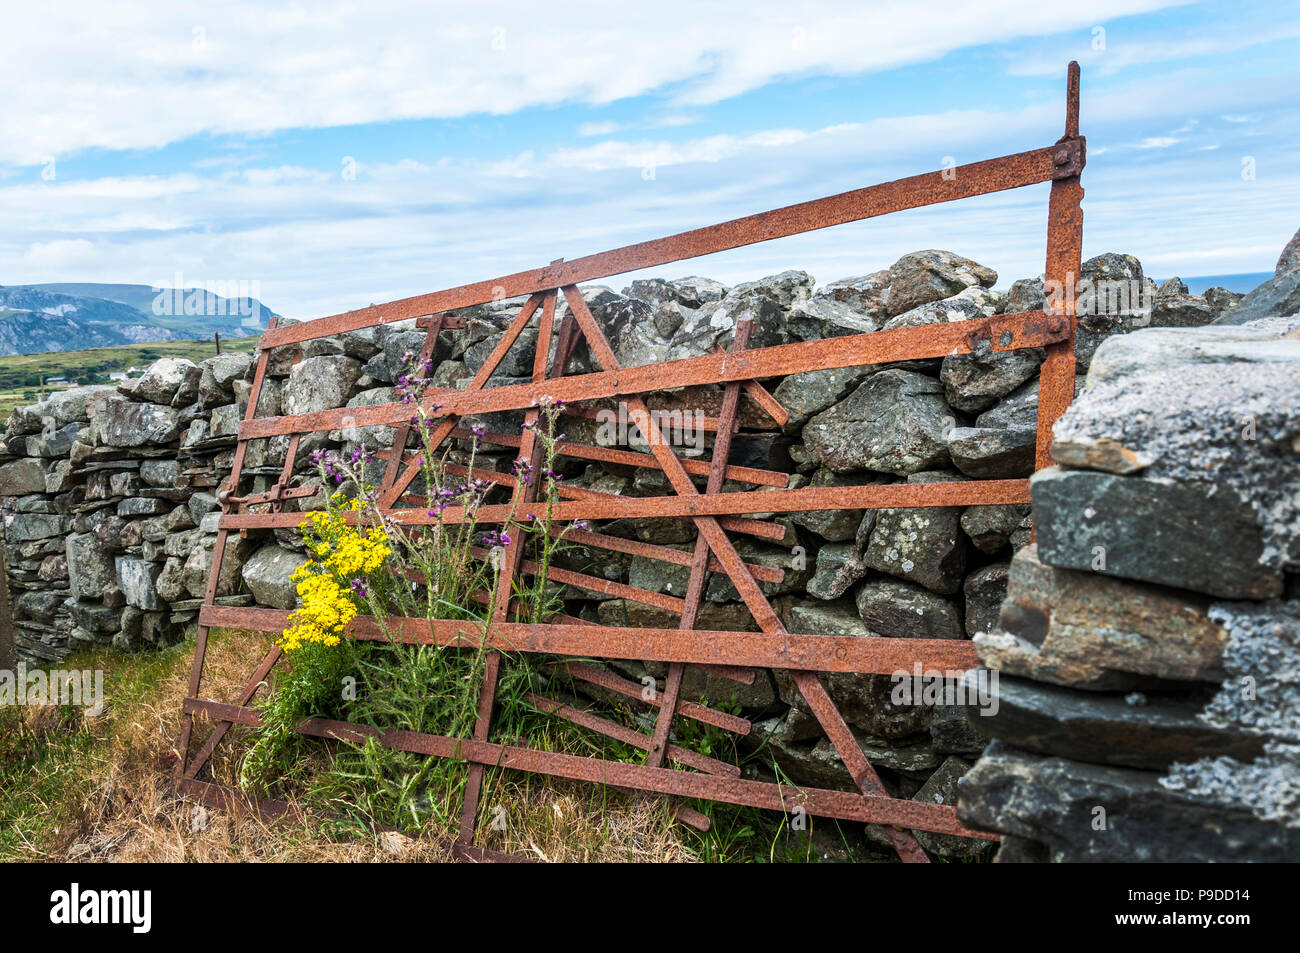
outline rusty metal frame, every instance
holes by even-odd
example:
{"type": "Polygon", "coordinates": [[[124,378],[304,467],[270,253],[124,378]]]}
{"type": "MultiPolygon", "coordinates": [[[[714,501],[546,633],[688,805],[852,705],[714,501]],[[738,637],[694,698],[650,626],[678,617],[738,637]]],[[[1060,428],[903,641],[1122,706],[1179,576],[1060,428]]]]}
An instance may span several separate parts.
{"type": "MultiPolygon", "coordinates": [[[[1085,140],[1078,133],[1079,68],[1069,64],[1064,136],[1052,146],[869,187],[521,273],[298,324],[271,324],[264,333],[222,509],[182,717],[177,776],[183,792],[227,804],[244,797],[198,778],[231,726],[259,724],[259,712],[249,705],[282,654],[275,648],[259,662],[232,704],[199,695],[210,627],[283,631],[288,612],[216,605],[217,582],[228,535],[300,526],[307,514],[283,511],[285,501],[311,496],[314,487],[290,487],[302,433],[387,424],[397,429],[379,494],[385,517],[409,526],[436,522],[409,489],[419,465],[406,449],[412,406],[399,403],[260,419],[256,414],[271,351],[323,336],[415,318],[427,332],[420,363],[434,355],[440,331],[464,326],[464,318],[446,312],[520,295],[528,298],[465,390],[427,389],[419,412],[442,405],[431,443],[469,436],[459,417],[503,410],[525,411],[527,422],[537,421],[539,397],[563,399],[577,416],[618,401],[648,442],[650,453],[562,441],[559,455],[659,469],[672,489],[669,495],[627,498],[576,487],[562,487],[552,512],[555,521],[664,517],[692,520],[698,532],[693,552],[583,530],[574,537],[582,545],[662,560],[691,570],[684,599],[568,570],[552,570],[551,578],[573,588],[622,597],[680,615],[678,628],[614,628],[559,614],[541,625],[513,621],[512,580],[536,569],[523,553],[522,534],[515,534],[502,559],[489,625],[450,620],[357,617],[348,629],[351,638],[488,649],[473,736],[459,739],[308,718],[298,729],[305,735],[352,740],[370,738],[395,749],[460,760],[469,765],[456,853],[467,860],[503,859],[473,844],[484,769],[500,767],[670,795],[879,824],[903,861],[928,860],[912,830],[992,839],[961,824],[953,807],[891,798],[820,680],[818,672],[885,673],[913,669],[967,670],[977,664],[972,644],[963,640],[842,637],[788,632],[758,584],[781,581],[783,571],[743,562],[728,533],[780,540],[786,531],[766,514],[821,510],[1028,503],[1028,479],[789,489],[787,473],[731,464],[730,444],[743,418],[781,428],[789,418],[762,381],[806,371],[992,350],[1042,347],[1035,469],[1050,465],[1051,426],[1073,400],[1075,311],[1073,291],[1080,267],[1085,140]],[[623,368],[577,287],[579,283],[866,218],[1050,181],[1045,278],[1055,293],[1042,310],[749,350],[752,325],[740,322],[731,351],[644,367],[623,368]],[[684,665],[701,665],[736,682],[752,683],[754,667],[787,670],[859,790],[838,791],[743,779],[737,767],[669,743],[673,718],[688,718],[744,736],[748,720],[680,698],[684,665]],[[493,743],[489,739],[501,652],[557,655],[556,672],[648,704],[655,712],[653,732],[645,734],[550,698],[530,698],[537,709],[642,749],[646,762],[634,764],[493,743]],[[701,384],[724,384],[720,403],[705,425],[716,435],[708,461],[678,458],[646,404],[657,391],[701,384]],[[756,633],[696,629],[705,582],[714,572],[726,573],[759,628],[756,633]],[[270,491],[238,496],[248,440],[284,435],[289,438],[284,470],[270,491]],[[496,369],[534,317],[539,330],[530,382],[487,388],[496,369]],[[652,660],[668,664],[666,688],[646,700],[639,684],[581,659],[652,660]],[[599,369],[570,377],[564,369],[581,341],[599,369]],[[215,723],[193,758],[189,752],[196,715],[215,723]],[[562,295],[565,306],[554,357],[548,355],[562,295]],[[754,489],[722,493],[725,480],[750,484],[754,489]],[[691,477],[707,477],[702,493],[691,477]]],[[[503,523],[536,502],[537,483],[489,470],[463,471],[511,489],[512,503],[478,507],[478,522],[503,523]]],[[[543,449],[527,427],[520,435],[484,433],[484,442],[513,448],[536,469],[543,449]]],[[[679,819],[706,830],[708,817],[677,803],[679,819]]],[[[456,524],[465,513],[450,507],[436,519],[456,524]]],[[[265,811],[283,814],[280,802],[267,802],[265,811]]]]}

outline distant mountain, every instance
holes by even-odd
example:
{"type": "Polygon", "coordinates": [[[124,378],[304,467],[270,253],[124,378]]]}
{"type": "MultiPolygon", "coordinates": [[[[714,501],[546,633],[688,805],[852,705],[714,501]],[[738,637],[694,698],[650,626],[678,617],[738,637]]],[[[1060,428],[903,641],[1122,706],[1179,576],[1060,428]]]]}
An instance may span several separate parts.
{"type": "Polygon", "coordinates": [[[260,334],[274,313],[252,296],[228,297],[198,288],[156,290],[149,285],[73,283],[0,286],[0,355],[72,350],[155,341],[208,338],[216,331],[229,338],[260,334]]]}

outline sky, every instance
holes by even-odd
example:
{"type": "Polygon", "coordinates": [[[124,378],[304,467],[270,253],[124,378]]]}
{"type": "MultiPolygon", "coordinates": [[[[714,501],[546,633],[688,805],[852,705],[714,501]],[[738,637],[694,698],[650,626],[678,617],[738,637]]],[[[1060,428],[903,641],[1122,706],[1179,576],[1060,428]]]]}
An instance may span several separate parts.
{"type": "MultiPolygon", "coordinates": [[[[1082,63],[1081,133],[1088,137],[1083,254],[1135,253],[1154,278],[1269,271],[1300,222],[1300,3],[1053,2],[693,2],[419,3],[378,0],[302,3],[0,2],[0,284],[70,281],[164,284],[245,281],[270,308],[292,318],[311,318],[500,275],[904,176],[1048,145],[1063,133],[1066,63],[1082,63]]],[[[823,283],[884,268],[909,250],[945,247],[996,269],[1001,287],[1044,270],[1046,184],[778,240],[654,270],[664,278],[696,273],[732,283],[798,267],[823,283]]]]}

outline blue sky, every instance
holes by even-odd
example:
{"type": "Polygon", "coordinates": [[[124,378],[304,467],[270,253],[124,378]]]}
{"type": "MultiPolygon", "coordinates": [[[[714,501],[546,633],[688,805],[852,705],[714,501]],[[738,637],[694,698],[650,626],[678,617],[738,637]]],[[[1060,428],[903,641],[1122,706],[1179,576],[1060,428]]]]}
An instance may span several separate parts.
{"type": "MultiPolygon", "coordinates": [[[[506,273],[893,178],[1049,144],[1062,134],[1064,67],[1072,57],[1083,64],[1082,131],[1090,141],[1085,186],[1085,255],[1130,251],[1157,277],[1271,271],[1279,250],[1300,225],[1300,16],[1299,4],[1170,3],[1152,0],[1065,5],[982,0],[959,3],[507,3],[123,4],[19,5],[6,0],[0,56],[0,284],[58,281],[251,281],[269,306],[292,317],[312,317],[506,273]]],[[[732,282],[801,267],[823,282],[874,271],[915,248],[949,248],[999,270],[1001,286],[1042,271],[1047,187],[1040,186],[786,239],[667,267],[666,278],[694,272],[732,282]]]]}

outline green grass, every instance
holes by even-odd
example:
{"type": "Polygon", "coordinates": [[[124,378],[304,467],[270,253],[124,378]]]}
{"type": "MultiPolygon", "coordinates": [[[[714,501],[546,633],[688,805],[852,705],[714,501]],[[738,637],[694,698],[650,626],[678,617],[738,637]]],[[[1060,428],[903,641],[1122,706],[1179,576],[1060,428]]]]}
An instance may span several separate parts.
{"type": "MultiPolygon", "coordinates": [[[[125,371],[132,367],[145,367],[162,357],[179,357],[198,362],[217,354],[215,343],[211,338],[203,340],[167,341],[70,351],[0,356],[0,428],[15,407],[29,405],[52,390],[41,386],[43,380],[50,377],[62,377],[77,381],[81,385],[107,382],[109,372],[125,371]]],[[[259,337],[222,338],[222,350],[249,353],[255,350],[259,337]]]]}
{"type": "Polygon", "coordinates": [[[77,818],[84,800],[122,746],[130,746],[131,732],[139,726],[134,715],[158,696],[165,680],[193,653],[192,642],[146,654],[122,654],[106,648],[77,652],[55,666],[61,670],[103,670],[106,703],[104,714],[91,718],[74,706],[50,706],[37,709],[21,706],[0,706],[0,862],[45,856],[50,846],[58,841],[62,827],[77,818]]]}

